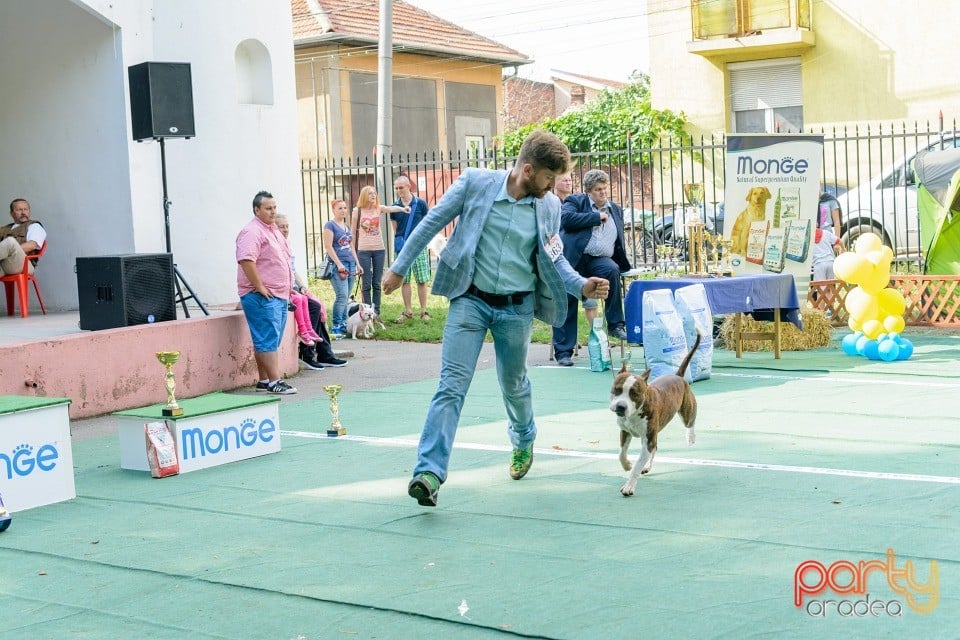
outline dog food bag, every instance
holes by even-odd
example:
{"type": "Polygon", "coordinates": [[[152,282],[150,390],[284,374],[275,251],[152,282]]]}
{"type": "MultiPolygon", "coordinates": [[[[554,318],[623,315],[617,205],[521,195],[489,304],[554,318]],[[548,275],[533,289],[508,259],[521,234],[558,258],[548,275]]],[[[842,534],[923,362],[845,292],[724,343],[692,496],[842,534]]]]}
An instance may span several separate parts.
{"type": "Polygon", "coordinates": [[[588,339],[588,351],[591,371],[600,372],[610,369],[612,363],[609,354],[609,341],[604,329],[604,319],[599,316],[594,318],[588,339]]]}
{"type": "Polygon", "coordinates": [[[769,228],[769,221],[755,221],[750,224],[746,254],[745,258],[749,262],[760,265],[764,263],[764,251],[766,243],[766,238],[769,228]]]}
{"type": "MultiPolygon", "coordinates": [[[[676,373],[687,352],[687,343],[682,321],[674,302],[673,293],[668,289],[644,291],[642,302],[642,314],[643,320],[642,335],[646,365],[651,371],[650,380],[663,375],[676,373]]],[[[690,371],[689,367],[684,377],[690,382],[690,371]]]]}
{"type": "Polygon", "coordinates": [[[769,230],[766,239],[766,245],[764,251],[763,268],[767,271],[778,273],[782,272],[785,264],[785,228],[775,228],[769,230]]]}
{"type": "Polygon", "coordinates": [[[779,190],[781,202],[781,221],[784,227],[791,221],[799,219],[801,210],[800,205],[800,192],[799,188],[791,187],[786,187],[779,190]]]}
{"type": "Polygon", "coordinates": [[[174,437],[165,421],[147,423],[145,427],[147,454],[151,475],[156,478],[179,474],[179,464],[174,437]]]}
{"type": "Polygon", "coordinates": [[[787,228],[786,241],[786,258],[790,260],[802,263],[807,259],[810,245],[810,238],[811,220],[791,220],[787,228]]]}
{"type": "Polygon", "coordinates": [[[674,294],[676,307],[682,321],[687,344],[691,347],[696,341],[698,331],[701,336],[701,342],[689,365],[689,370],[692,381],[707,379],[711,376],[713,351],[713,317],[709,304],[704,286],[700,284],[695,284],[677,289],[674,294]]]}

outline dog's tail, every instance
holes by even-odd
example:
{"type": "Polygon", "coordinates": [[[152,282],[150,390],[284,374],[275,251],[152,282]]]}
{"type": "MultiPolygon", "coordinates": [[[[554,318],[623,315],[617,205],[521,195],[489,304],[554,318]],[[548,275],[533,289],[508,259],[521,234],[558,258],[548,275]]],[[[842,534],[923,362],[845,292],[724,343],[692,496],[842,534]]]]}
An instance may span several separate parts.
{"type": "Polygon", "coordinates": [[[684,377],[687,368],[694,354],[700,345],[701,339],[701,335],[698,329],[697,333],[697,337],[693,346],[682,362],[677,371],[676,375],[680,377],[684,377]]]}

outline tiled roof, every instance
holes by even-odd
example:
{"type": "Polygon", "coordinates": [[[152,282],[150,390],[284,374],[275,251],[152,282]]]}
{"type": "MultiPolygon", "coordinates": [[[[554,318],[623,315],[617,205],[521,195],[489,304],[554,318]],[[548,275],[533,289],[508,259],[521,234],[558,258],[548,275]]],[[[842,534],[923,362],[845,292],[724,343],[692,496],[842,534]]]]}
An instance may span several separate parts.
{"type": "MultiPolygon", "coordinates": [[[[504,65],[526,64],[533,61],[522,53],[445,20],[401,0],[393,0],[393,30],[394,50],[437,56],[452,56],[493,62],[504,65]]],[[[332,42],[372,45],[379,40],[379,0],[291,0],[294,42],[297,48],[332,42]]]]}

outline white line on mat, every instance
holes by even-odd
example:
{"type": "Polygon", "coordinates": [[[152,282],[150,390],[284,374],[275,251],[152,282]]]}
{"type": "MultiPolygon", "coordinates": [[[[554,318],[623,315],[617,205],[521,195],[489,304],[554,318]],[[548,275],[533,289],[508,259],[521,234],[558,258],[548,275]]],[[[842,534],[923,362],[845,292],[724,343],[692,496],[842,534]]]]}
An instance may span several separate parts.
{"type": "Polygon", "coordinates": [[[711,376],[722,377],[731,377],[761,379],[790,380],[808,380],[845,383],[891,384],[899,386],[912,386],[946,388],[960,388],[960,383],[942,383],[927,381],[909,381],[891,378],[865,379],[830,376],[796,376],[761,374],[745,374],[712,372],[711,376]]]}
{"type": "MultiPolygon", "coordinates": [[[[769,471],[813,474],[876,479],[935,483],[960,485],[960,477],[863,471],[831,468],[715,460],[658,456],[657,460],[662,463],[760,470],[769,471]]],[[[582,451],[562,449],[544,449],[536,448],[535,453],[542,455],[614,460],[619,457],[616,453],[582,451]]],[[[416,447],[417,441],[404,439],[349,435],[336,437],[335,439],[391,446],[416,447]]],[[[512,449],[509,446],[459,442],[454,444],[455,448],[485,451],[508,452],[512,449]]],[[[281,430],[281,435],[287,436],[320,439],[329,438],[323,433],[281,430]]]]}

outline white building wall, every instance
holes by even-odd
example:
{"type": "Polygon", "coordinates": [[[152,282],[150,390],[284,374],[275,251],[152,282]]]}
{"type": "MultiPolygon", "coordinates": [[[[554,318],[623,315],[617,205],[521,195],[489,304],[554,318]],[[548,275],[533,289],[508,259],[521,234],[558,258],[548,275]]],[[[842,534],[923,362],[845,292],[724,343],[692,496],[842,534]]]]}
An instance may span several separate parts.
{"type": "Polygon", "coordinates": [[[236,302],[234,240],[239,229],[252,217],[250,201],[258,189],[270,189],[291,221],[291,243],[303,266],[302,206],[297,157],[294,71],[290,8],[288,0],[40,0],[28,3],[17,0],[0,0],[0,71],[5,97],[0,103],[0,120],[5,152],[0,155],[0,207],[16,196],[26,197],[50,234],[51,248],[41,266],[41,285],[47,307],[69,309],[78,306],[73,266],[77,256],[159,252],[165,250],[159,144],[153,142],[136,143],[131,138],[126,67],[146,61],[190,62],[192,71],[196,138],[167,140],[167,172],[173,252],[180,270],[206,305],[236,302]],[[273,75],[273,106],[239,104],[234,56],[237,45],[250,37],[259,40],[269,52],[273,75]]]}

